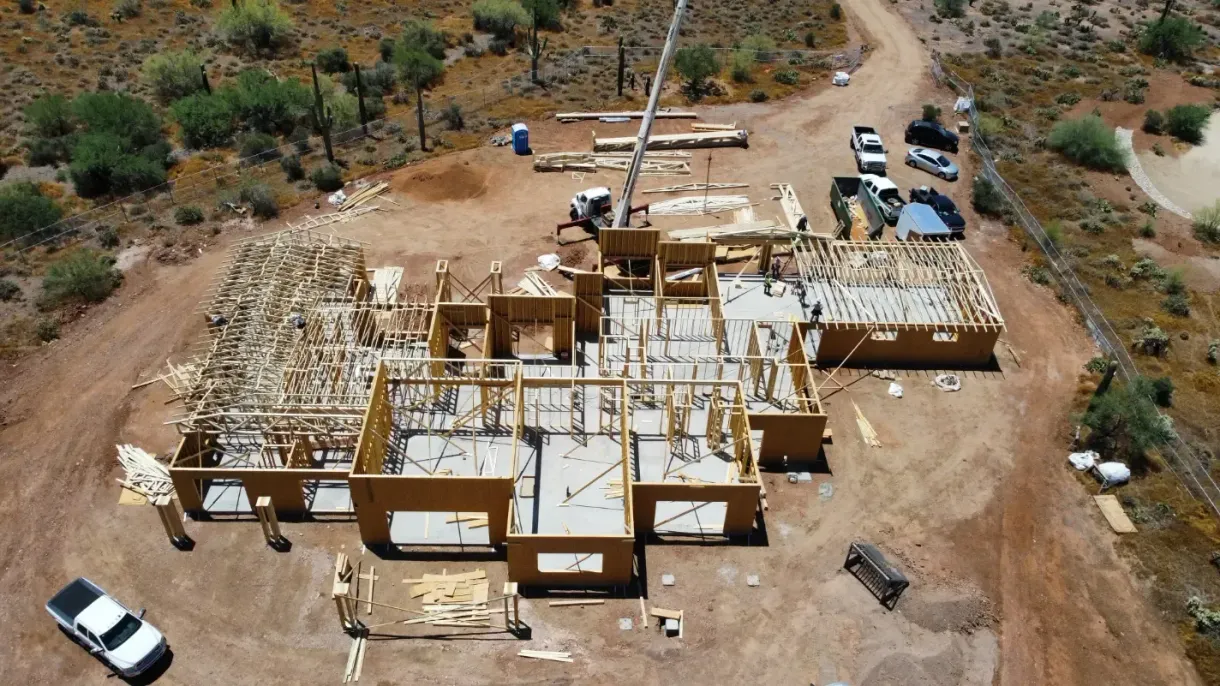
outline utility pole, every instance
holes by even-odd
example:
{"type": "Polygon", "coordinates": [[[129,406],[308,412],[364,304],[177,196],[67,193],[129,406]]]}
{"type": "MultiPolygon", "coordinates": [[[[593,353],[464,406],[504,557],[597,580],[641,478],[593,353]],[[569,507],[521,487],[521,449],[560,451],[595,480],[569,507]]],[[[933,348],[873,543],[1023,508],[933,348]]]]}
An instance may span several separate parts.
{"type": "Polygon", "coordinates": [[[678,0],[653,83],[647,107],[644,112],[633,156],[626,175],[623,191],[615,211],[614,228],[627,227],[630,213],[631,200],[646,149],[666,74],[670,66],[678,41],[680,28],[687,5],[687,0],[678,0]]]}
{"type": "Polygon", "coordinates": [[[623,38],[620,36],[618,43],[618,56],[617,79],[617,94],[620,98],[623,94],[625,61],[625,53],[623,43],[623,38]]]}

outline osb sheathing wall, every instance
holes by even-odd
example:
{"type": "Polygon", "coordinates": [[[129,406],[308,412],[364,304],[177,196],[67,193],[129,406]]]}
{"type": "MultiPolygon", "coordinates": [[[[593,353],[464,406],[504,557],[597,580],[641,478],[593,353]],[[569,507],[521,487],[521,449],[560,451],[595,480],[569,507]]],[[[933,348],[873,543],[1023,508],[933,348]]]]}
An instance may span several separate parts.
{"type": "Polygon", "coordinates": [[[553,586],[576,585],[625,585],[632,579],[635,538],[627,536],[588,536],[511,534],[509,538],[507,548],[508,579],[523,585],[553,586]],[[602,568],[600,572],[573,569],[563,571],[539,570],[538,554],[559,554],[572,553],[574,562],[584,555],[602,554],[602,568]]]}
{"type": "Polygon", "coordinates": [[[622,229],[604,228],[599,230],[599,263],[609,286],[636,292],[652,291],[655,286],[655,267],[660,231],[653,229],[626,228],[622,229]],[[606,265],[627,262],[643,262],[650,266],[650,273],[646,276],[628,276],[624,274],[612,275],[606,272],[606,265]]]}
{"type": "Polygon", "coordinates": [[[744,535],[752,532],[760,494],[760,485],[755,483],[719,484],[634,482],[632,488],[635,528],[637,534],[654,531],[656,507],[659,501],[667,501],[700,503],[705,502],[725,502],[727,507],[724,525],[724,535],[744,535]]]}
{"type": "Polygon", "coordinates": [[[847,359],[852,366],[892,365],[898,367],[915,367],[939,365],[954,366],[983,366],[989,362],[1000,333],[1000,329],[973,331],[960,329],[933,330],[929,329],[899,329],[888,332],[890,340],[880,339],[888,333],[880,330],[848,328],[823,328],[816,355],[816,364],[821,367],[837,365],[847,359]],[[938,330],[943,337],[951,333],[957,340],[933,340],[938,330]]]}
{"type": "Polygon", "coordinates": [[[545,296],[489,295],[487,304],[490,314],[488,349],[485,356],[492,358],[508,358],[513,356],[512,339],[512,326],[552,325],[552,352],[559,357],[571,357],[574,346],[576,299],[569,295],[545,296]]]}
{"type": "Polygon", "coordinates": [[[767,468],[781,466],[785,457],[791,460],[807,461],[816,459],[820,453],[822,438],[827,421],[827,416],[823,414],[751,413],[749,419],[752,429],[762,431],[763,435],[758,454],[758,465],[767,468]]]}
{"type": "Polygon", "coordinates": [[[604,282],[603,274],[599,272],[578,272],[573,275],[573,290],[576,300],[575,320],[576,332],[580,334],[596,335],[602,314],[604,282]]]}
{"type": "Polygon", "coordinates": [[[393,512],[482,512],[487,514],[489,543],[494,546],[506,543],[509,523],[509,506],[513,491],[512,477],[417,476],[352,474],[349,478],[350,490],[363,542],[370,545],[391,543],[389,515],[393,512]]]}

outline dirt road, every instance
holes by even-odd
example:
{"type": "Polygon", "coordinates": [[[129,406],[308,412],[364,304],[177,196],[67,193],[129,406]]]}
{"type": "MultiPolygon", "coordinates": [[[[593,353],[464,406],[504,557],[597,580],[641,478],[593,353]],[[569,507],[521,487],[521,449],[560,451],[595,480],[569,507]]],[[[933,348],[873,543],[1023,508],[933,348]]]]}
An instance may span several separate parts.
{"type": "MultiPolygon", "coordinates": [[[[384,641],[371,647],[362,682],[373,684],[670,681],[676,683],[762,679],[778,684],[847,680],[854,684],[1190,684],[1198,681],[1169,628],[1153,615],[1112,546],[1113,536],[1064,466],[1067,407],[1092,345],[1052,294],[1019,276],[1022,255],[1002,227],[981,223],[968,209],[966,182],[946,189],[966,210],[971,232],[966,244],[988,273],[1022,365],[998,350],[1002,371],[965,374],[961,393],[934,390],[924,372],[900,373],[908,395],[895,401],[880,380],[868,378],[826,399],[836,440],[817,486],[791,485],[769,474],[765,547],[650,546],[645,557],[651,604],[686,609],[691,624],[682,643],[645,631],[620,632],[616,619],[638,614],[638,600],[616,599],[596,608],[562,609],[527,599],[524,612],[535,633],[529,648],[573,650],[578,660],[570,665],[520,660],[515,641],[384,641]],[[861,538],[879,542],[912,577],[913,586],[894,613],[886,612],[838,569],[848,542],[861,538]],[[851,415],[854,400],[873,422],[885,447],[863,447],[851,415]],[[661,573],[677,574],[678,586],[661,588],[661,573]],[[760,588],[746,588],[744,576],[761,574],[760,588]],[[831,483],[833,495],[818,495],[821,483],[831,483]]],[[[100,666],[54,630],[40,605],[65,579],[86,574],[149,614],[170,638],[176,658],[159,684],[326,684],[340,679],[348,647],[324,595],[333,552],[361,550],[354,523],[284,525],[294,549],[282,555],[266,549],[252,523],[188,523],[197,549],[185,554],[168,547],[151,510],[117,505],[113,443],[130,441],[160,452],[173,446],[164,391],[156,386],[132,392],[129,385],[154,374],[168,355],[180,359],[202,322],[191,312],[221,259],[213,252],[184,267],[136,267],[118,295],[54,345],[4,371],[0,381],[0,496],[3,602],[0,623],[17,637],[0,643],[0,666],[11,683],[107,684],[100,666]]],[[[403,264],[412,283],[427,283],[436,259],[447,257],[459,278],[479,281],[493,258],[512,276],[554,247],[553,230],[573,192],[620,179],[530,173],[528,158],[513,158],[505,149],[481,148],[397,172],[392,178],[400,208],[343,226],[341,233],[370,242],[369,265],[403,264]]],[[[749,182],[755,199],[766,200],[769,182],[792,181],[812,219],[823,220],[831,175],[853,173],[846,132],[852,123],[873,124],[900,157],[902,128],[925,100],[949,101],[951,94],[933,91],[924,48],[881,0],[850,0],[844,4],[874,50],[850,86],[778,103],[703,110],[709,121],[743,121],[752,131],[749,151],[717,151],[711,158],[714,180],[749,182]]],[[[540,152],[587,146],[589,126],[537,122],[530,127],[540,152]]],[[[404,577],[457,564],[403,562],[404,577]]],[[[901,166],[892,174],[904,187],[924,180],[901,166]]],[[[503,562],[459,563],[503,574],[503,562]]],[[[695,178],[702,178],[708,159],[695,155],[695,178]]],[[[599,125],[597,129],[629,132],[627,125],[599,125]]],[[[384,576],[392,594],[398,568],[384,576]]]]}

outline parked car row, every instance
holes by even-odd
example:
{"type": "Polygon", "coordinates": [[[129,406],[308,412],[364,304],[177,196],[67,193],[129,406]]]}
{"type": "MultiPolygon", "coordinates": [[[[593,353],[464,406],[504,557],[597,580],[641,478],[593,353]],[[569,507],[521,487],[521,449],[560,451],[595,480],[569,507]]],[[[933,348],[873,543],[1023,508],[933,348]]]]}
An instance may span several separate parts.
{"type": "MultiPolygon", "coordinates": [[[[910,189],[907,203],[896,184],[885,176],[887,168],[886,149],[879,133],[873,127],[853,126],[850,140],[860,177],[834,177],[830,194],[832,207],[845,233],[849,234],[853,223],[863,222],[868,236],[875,238],[880,236],[886,224],[897,227],[896,234],[900,240],[930,240],[964,236],[965,222],[953,200],[928,185],[910,189]]],[[[960,172],[956,164],[941,151],[956,153],[959,148],[959,137],[937,122],[921,120],[910,122],[904,133],[905,142],[916,146],[909,149],[904,160],[908,166],[924,171],[946,181],[957,181],[960,172]]]]}

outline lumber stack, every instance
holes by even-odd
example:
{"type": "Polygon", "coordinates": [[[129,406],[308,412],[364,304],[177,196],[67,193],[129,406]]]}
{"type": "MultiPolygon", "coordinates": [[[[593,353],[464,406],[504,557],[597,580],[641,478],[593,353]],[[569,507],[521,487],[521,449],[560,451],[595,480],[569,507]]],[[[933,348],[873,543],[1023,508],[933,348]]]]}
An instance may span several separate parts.
{"type": "Polygon", "coordinates": [[[773,220],[760,220],[762,221],[743,222],[688,229],[671,230],[668,235],[670,239],[685,242],[714,241],[718,239],[755,240],[762,239],[781,240],[789,237],[794,233],[773,220]]]}
{"type": "Polygon", "coordinates": [[[527,271],[524,278],[517,283],[518,287],[527,293],[537,296],[553,296],[558,293],[544,280],[536,273],[532,271],[527,271]]]}
{"type": "Polygon", "coordinates": [[[699,197],[686,197],[669,199],[649,204],[649,214],[659,216],[685,216],[711,214],[737,209],[751,204],[748,196],[736,195],[730,196],[718,195],[699,197]]]}
{"type": "Polygon", "coordinates": [[[699,132],[724,131],[732,131],[737,129],[736,121],[732,123],[728,124],[700,123],[692,123],[691,127],[692,131],[699,132]]]}
{"type": "Polygon", "coordinates": [[[129,444],[117,445],[118,459],[125,472],[125,478],[117,480],[121,485],[130,490],[139,493],[152,500],[160,496],[172,495],[175,490],[166,466],[156,460],[155,456],[139,448],[129,444]]]}
{"type": "MultiPolygon", "coordinates": [[[[630,163],[630,157],[625,155],[599,155],[583,152],[565,152],[539,155],[534,157],[533,166],[535,172],[596,172],[600,169],[627,171],[630,163]]],[[[646,157],[643,161],[640,171],[641,176],[666,176],[687,175],[691,173],[689,162],[672,159],[661,159],[646,157]]]]}
{"type": "Polygon", "coordinates": [[[369,185],[364,188],[357,191],[346,199],[339,207],[340,212],[346,212],[357,208],[388,190],[389,186],[388,182],[378,182],[369,185]]]}
{"type": "MultiPolygon", "coordinates": [[[[568,123],[591,120],[612,119],[642,119],[644,111],[621,111],[619,112],[565,112],[556,114],[556,119],[563,123],[568,123]]],[[[698,117],[697,113],[686,111],[675,111],[659,109],[653,116],[658,119],[694,119],[698,117]]]]}
{"type": "MultiPolygon", "coordinates": [[[[673,134],[661,134],[650,136],[647,143],[647,150],[667,150],[724,147],[748,147],[748,131],[739,129],[732,131],[721,131],[673,134]]],[[[634,150],[637,142],[637,137],[595,138],[593,142],[594,153],[611,152],[625,152],[634,150]]]]}
{"type": "Polygon", "coordinates": [[[518,655],[522,657],[569,663],[573,662],[570,652],[553,651],[520,650],[518,655]]]}
{"type": "Polygon", "coordinates": [[[645,194],[690,192],[744,188],[748,187],[748,183],[725,182],[727,183],[691,183],[674,185],[644,190],[641,192],[645,194]]]}

